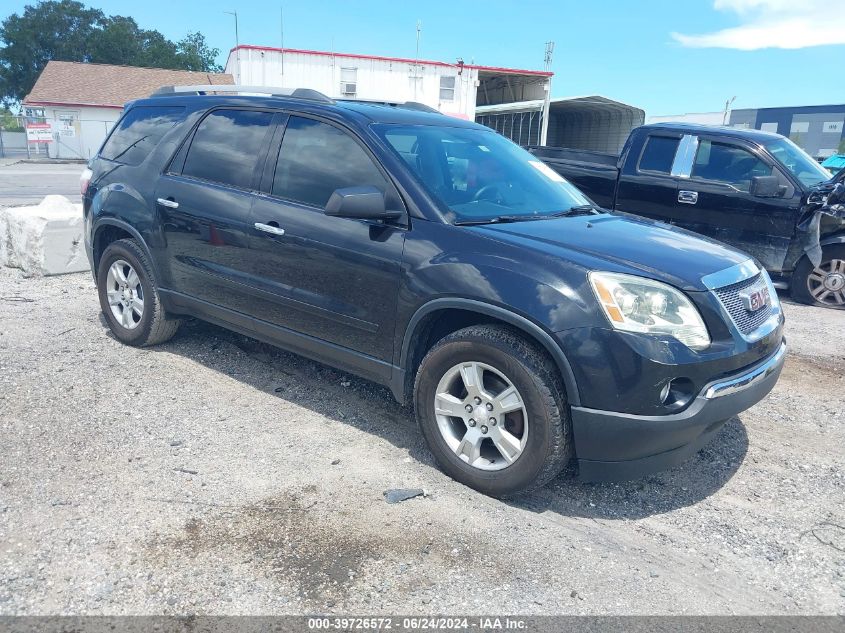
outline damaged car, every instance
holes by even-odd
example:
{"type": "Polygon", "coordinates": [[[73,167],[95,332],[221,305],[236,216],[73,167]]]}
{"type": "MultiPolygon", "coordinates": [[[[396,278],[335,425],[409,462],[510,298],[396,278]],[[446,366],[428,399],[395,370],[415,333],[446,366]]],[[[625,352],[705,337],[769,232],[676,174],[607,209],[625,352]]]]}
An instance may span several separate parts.
{"type": "Polygon", "coordinates": [[[777,134],[756,130],[662,122],[633,129],[620,155],[546,147],[532,147],[532,152],[603,208],[659,220],[723,242],[751,254],[770,274],[777,288],[789,289],[793,299],[805,303],[845,309],[845,215],[842,211],[841,193],[833,193],[837,184],[842,182],[842,173],[835,178],[789,139],[777,134]]]}

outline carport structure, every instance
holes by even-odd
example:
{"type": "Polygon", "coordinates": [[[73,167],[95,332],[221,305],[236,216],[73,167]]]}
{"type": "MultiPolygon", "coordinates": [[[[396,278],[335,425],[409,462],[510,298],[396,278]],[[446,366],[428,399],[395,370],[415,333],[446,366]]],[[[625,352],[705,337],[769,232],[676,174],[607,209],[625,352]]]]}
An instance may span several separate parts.
{"type": "Polygon", "coordinates": [[[556,98],[546,104],[543,99],[476,107],[476,122],[486,125],[523,146],[543,145],[612,153],[619,153],[631,130],[644,123],[645,114],[642,109],[598,95],[556,98]],[[547,130],[543,131],[545,111],[549,112],[547,130]]]}

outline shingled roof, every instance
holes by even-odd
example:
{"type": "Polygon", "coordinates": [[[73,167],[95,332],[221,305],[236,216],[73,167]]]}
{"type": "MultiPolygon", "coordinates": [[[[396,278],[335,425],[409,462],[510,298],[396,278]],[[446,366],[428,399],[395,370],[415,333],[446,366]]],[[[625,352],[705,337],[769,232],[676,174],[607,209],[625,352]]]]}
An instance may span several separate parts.
{"type": "Polygon", "coordinates": [[[122,107],[126,102],[148,96],[158,88],[169,85],[229,85],[234,83],[230,74],[200,72],[74,62],[49,61],[29,94],[24,98],[23,103],[29,105],[86,105],[104,107],[122,107]]]}

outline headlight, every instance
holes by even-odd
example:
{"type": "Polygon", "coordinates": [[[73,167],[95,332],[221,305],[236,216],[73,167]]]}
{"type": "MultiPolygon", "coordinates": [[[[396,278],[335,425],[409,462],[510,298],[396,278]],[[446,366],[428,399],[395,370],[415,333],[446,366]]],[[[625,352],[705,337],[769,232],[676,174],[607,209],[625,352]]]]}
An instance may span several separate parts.
{"type": "Polygon", "coordinates": [[[708,331],[697,309],[683,293],[664,283],[632,275],[602,272],[590,272],[589,280],[603,310],[613,327],[623,331],[671,335],[692,349],[700,350],[708,346],[711,341],[708,331]]]}

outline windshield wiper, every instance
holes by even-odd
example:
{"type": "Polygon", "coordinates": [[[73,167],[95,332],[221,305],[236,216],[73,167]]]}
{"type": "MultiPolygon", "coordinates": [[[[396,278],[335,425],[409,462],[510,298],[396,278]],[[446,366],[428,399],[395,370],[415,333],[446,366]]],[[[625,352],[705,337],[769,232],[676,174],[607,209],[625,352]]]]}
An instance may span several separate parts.
{"type": "Polygon", "coordinates": [[[584,204],[571,207],[570,208],[553,214],[549,217],[565,217],[575,215],[580,215],[590,211],[590,214],[600,214],[601,210],[591,204],[584,204]]]}
{"type": "Polygon", "coordinates": [[[457,226],[465,226],[491,224],[504,223],[509,223],[539,220],[545,219],[550,216],[532,215],[501,215],[490,218],[466,220],[459,220],[452,223],[457,226]]]}

